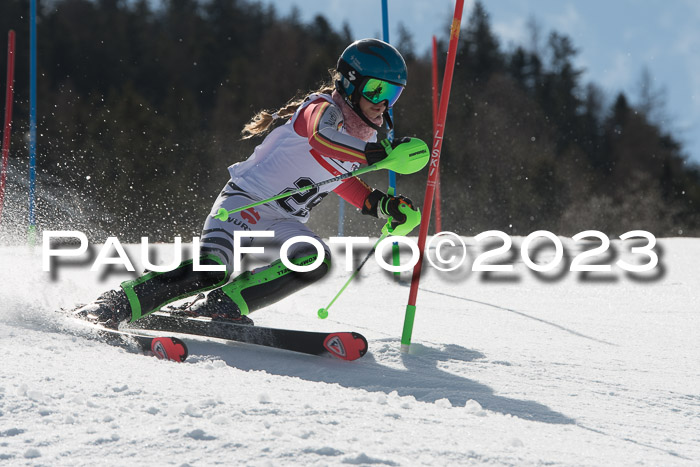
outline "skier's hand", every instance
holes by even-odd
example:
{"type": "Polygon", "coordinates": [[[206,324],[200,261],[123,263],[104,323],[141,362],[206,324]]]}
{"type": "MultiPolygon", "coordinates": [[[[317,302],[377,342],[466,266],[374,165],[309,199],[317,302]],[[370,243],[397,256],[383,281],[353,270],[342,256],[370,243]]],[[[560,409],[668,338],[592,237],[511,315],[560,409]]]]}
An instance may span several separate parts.
{"type": "MultiPolygon", "coordinates": [[[[386,218],[392,214],[388,214],[389,202],[393,199],[397,201],[391,203],[392,207],[392,211],[397,211],[397,207],[395,206],[398,202],[398,198],[390,196],[379,190],[375,189],[368,195],[363,204],[362,210],[362,214],[369,215],[379,218],[379,217],[386,218]]],[[[405,199],[409,202],[412,207],[412,202],[406,198],[405,199]]]]}
{"type": "Polygon", "coordinates": [[[389,217],[390,221],[382,229],[382,233],[398,236],[405,236],[412,232],[414,228],[418,226],[421,222],[421,214],[419,210],[402,201],[398,205],[398,211],[403,219],[402,221],[397,221],[394,216],[389,217]]]}
{"type": "Polygon", "coordinates": [[[367,143],[365,147],[365,155],[368,165],[372,165],[386,158],[391,151],[399,145],[406,142],[410,142],[412,138],[404,137],[405,138],[396,139],[388,145],[386,142],[378,143],[367,143]],[[392,148],[387,152],[388,147],[392,148]]]}
{"type": "Polygon", "coordinates": [[[390,196],[378,190],[374,190],[366,199],[362,209],[363,214],[385,219],[391,218],[390,233],[397,232],[396,235],[404,235],[410,232],[420,221],[420,213],[411,200],[404,196],[390,196]]]}
{"type": "Polygon", "coordinates": [[[408,198],[400,195],[395,197],[386,195],[380,202],[378,206],[378,217],[384,218],[386,219],[390,217],[392,218],[392,226],[404,223],[407,218],[404,210],[400,209],[402,204],[411,210],[416,210],[412,201],[408,198]]]}

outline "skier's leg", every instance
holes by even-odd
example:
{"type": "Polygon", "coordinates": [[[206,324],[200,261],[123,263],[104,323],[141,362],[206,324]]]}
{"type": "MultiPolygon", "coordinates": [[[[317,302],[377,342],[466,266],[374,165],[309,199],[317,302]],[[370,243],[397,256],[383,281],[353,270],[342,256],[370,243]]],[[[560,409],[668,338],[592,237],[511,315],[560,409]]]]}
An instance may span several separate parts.
{"type": "Polygon", "coordinates": [[[318,236],[296,220],[286,219],[275,222],[268,230],[274,230],[275,236],[265,246],[271,249],[275,249],[278,257],[281,245],[291,238],[298,236],[311,237],[320,244],[323,260],[319,259],[319,252],[314,245],[306,242],[299,242],[290,247],[286,255],[290,263],[299,266],[315,264],[315,267],[308,271],[295,271],[284,265],[281,259],[277,259],[270,264],[250,271],[243,272],[224,286],[210,292],[204,300],[193,304],[191,313],[225,319],[231,314],[235,316],[246,315],[251,312],[272,304],[321,279],[330,269],[330,249],[318,236]]]}
{"type": "MultiPolygon", "coordinates": [[[[212,224],[213,217],[209,215],[205,224],[199,261],[202,266],[223,266],[223,270],[211,271],[196,271],[192,260],[185,261],[172,271],[164,272],[149,272],[134,280],[123,282],[120,287],[102,294],[95,302],[75,310],[76,315],[114,327],[120,322],[127,320],[134,321],[171,302],[222,286],[228,280],[232,267],[229,263],[233,247],[232,242],[227,240],[233,238],[231,231],[236,229],[251,230],[250,226],[239,219],[223,222],[216,220],[217,224],[212,224]]],[[[221,207],[232,209],[249,204],[252,200],[249,196],[236,195],[228,185],[220,195],[212,209],[213,214],[221,207]]],[[[250,240],[243,238],[243,244],[250,240]]]]}
{"type": "MultiPolygon", "coordinates": [[[[213,216],[220,208],[232,210],[249,204],[257,200],[229,182],[218,197],[205,221],[200,240],[202,263],[226,265],[226,272],[209,273],[204,275],[206,280],[202,280],[202,273],[197,273],[186,265],[173,274],[165,275],[147,275],[134,281],[122,283],[121,287],[126,293],[130,301],[132,313],[132,321],[162,307],[171,302],[220,287],[225,284],[233,269],[234,232],[238,231],[244,234],[253,230],[269,230],[272,223],[277,220],[278,214],[269,207],[263,206],[234,214],[224,221],[218,219],[213,216]]],[[[224,301],[209,312],[207,316],[239,321],[241,317],[240,308],[224,301]]],[[[209,297],[204,301],[198,296],[191,306],[182,307],[182,311],[193,311],[193,306],[201,307],[209,301],[209,297]]],[[[243,235],[240,240],[241,247],[249,247],[256,238],[243,235]]],[[[209,302],[212,306],[219,300],[209,302]]],[[[216,298],[217,294],[211,297],[216,298]]]]}
{"type": "MultiPolygon", "coordinates": [[[[174,301],[221,286],[226,283],[229,276],[227,270],[215,271],[196,271],[192,260],[190,260],[182,263],[174,270],[166,272],[150,272],[132,281],[126,281],[121,284],[121,288],[125,293],[129,301],[131,312],[130,321],[134,321],[174,301]]],[[[214,266],[226,266],[219,257],[213,254],[204,254],[199,259],[200,265],[205,267],[214,266]]]]}
{"type": "Polygon", "coordinates": [[[291,295],[324,277],[330,268],[330,253],[328,247],[324,245],[324,258],[320,261],[316,248],[308,244],[298,244],[289,251],[288,256],[289,262],[298,266],[315,264],[317,266],[309,271],[302,272],[293,270],[284,265],[281,259],[276,260],[267,266],[243,273],[227,284],[211,293],[223,294],[236,304],[244,315],[277,302],[282,299],[291,295]]]}
{"type": "MultiPolygon", "coordinates": [[[[123,282],[119,288],[105,292],[94,302],[78,309],[74,312],[78,317],[94,320],[111,327],[116,327],[119,322],[127,320],[134,321],[171,302],[204,291],[221,286],[228,280],[228,271],[194,271],[193,260],[182,262],[176,269],[166,272],[150,272],[134,280],[123,282]]],[[[217,256],[210,254],[202,257],[198,260],[202,266],[218,266],[224,264],[217,256]]]]}

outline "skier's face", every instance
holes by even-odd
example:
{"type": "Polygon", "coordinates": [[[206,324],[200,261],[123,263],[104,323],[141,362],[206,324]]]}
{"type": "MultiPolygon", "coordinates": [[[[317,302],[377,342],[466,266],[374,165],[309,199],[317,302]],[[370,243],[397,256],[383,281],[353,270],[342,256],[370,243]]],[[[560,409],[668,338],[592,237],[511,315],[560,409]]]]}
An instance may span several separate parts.
{"type": "Polygon", "coordinates": [[[381,116],[386,110],[386,101],[382,101],[381,103],[375,104],[363,97],[360,97],[360,108],[366,117],[367,116],[370,120],[374,120],[381,116]]]}

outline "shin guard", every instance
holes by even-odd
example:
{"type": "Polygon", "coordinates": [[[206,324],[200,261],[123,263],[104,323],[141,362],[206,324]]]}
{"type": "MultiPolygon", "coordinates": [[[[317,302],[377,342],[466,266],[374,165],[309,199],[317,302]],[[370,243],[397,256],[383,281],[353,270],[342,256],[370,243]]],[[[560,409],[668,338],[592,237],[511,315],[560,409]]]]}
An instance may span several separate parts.
{"type": "MultiPolygon", "coordinates": [[[[169,303],[192,295],[219,287],[226,283],[229,276],[227,271],[195,271],[192,260],[181,263],[176,269],[166,272],[150,272],[134,280],[122,282],[121,287],[126,294],[131,306],[132,316],[130,321],[134,321],[155,311],[169,303]]],[[[205,255],[200,258],[200,265],[206,266],[223,265],[222,261],[216,255],[205,255]]]]}
{"type": "MultiPolygon", "coordinates": [[[[268,266],[252,271],[242,273],[231,282],[222,287],[222,291],[239,307],[242,315],[246,315],[261,308],[272,304],[300,290],[325,276],[330,267],[330,260],[328,256],[322,263],[312,271],[302,272],[293,271],[285,266],[281,260],[276,260],[268,266]]],[[[305,265],[314,263],[319,255],[315,254],[294,259],[290,258],[290,262],[296,265],[305,265]]]]}

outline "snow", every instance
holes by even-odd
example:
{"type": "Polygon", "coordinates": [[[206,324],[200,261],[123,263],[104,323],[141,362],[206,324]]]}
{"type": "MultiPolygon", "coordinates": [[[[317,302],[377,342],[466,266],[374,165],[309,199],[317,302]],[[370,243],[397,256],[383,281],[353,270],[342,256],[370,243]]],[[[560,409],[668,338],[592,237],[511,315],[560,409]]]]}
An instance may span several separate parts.
{"type": "MultiPolygon", "coordinates": [[[[440,272],[427,265],[423,272],[410,354],[400,353],[400,337],[409,290],[371,260],[331,309],[327,320],[317,319],[316,311],[327,304],[348,278],[340,252],[328,277],[323,282],[252,315],[259,325],[313,330],[355,330],[367,336],[371,350],[362,360],[347,362],[246,345],[187,339],[191,355],[182,365],[136,354],[83,337],[78,328],[53,310],[94,299],[99,293],[132,276],[115,268],[91,273],[89,260],[62,260],[51,273],[42,271],[40,247],[0,246],[0,354],[0,465],[262,465],[632,465],[700,465],[700,309],[698,300],[700,239],[660,239],[660,264],[651,273],[632,275],[615,268],[609,273],[574,273],[563,269],[537,275],[516,258],[514,273],[478,273],[469,271],[469,261],[458,271],[440,272]]],[[[614,242],[618,258],[635,259],[620,242],[614,242]]],[[[472,259],[481,246],[472,238],[465,238],[472,259]]],[[[563,238],[569,257],[582,248],[563,238]]]]}

